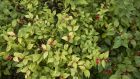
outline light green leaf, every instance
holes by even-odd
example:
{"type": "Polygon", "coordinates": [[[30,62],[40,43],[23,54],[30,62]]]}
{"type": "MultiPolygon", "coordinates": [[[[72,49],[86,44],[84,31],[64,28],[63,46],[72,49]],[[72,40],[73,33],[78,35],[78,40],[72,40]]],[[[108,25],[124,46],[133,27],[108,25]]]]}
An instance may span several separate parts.
{"type": "Polygon", "coordinates": [[[25,65],[27,65],[28,61],[28,59],[24,59],[22,63],[25,65]]]}
{"type": "Polygon", "coordinates": [[[66,79],[70,74],[67,73],[63,73],[62,76],[66,79]]]}
{"type": "Polygon", "coordinates": [[[28,71],[28,67],[27,66],[25,67],[21,70],[21,72],[25,72],[28,71]]]}
{"type": "Polygon", "coordinates": [[[21,45],[22,41],[22,38],[18,38],[18,41],[21,45]]]}
{"type": "Polygon", "coordinates": [[[52,75],[55,77],[60,75],[60,72],[56,70],[52,72],[52,75]]]}
{"type": "Polygon", "coordinates": [[[11,45],[7,45],[6,52],[7,50],[7,52],[11,50],[11,45]]]}
{"type": "Polygon", "coordinates": [[[54,62],[54,58],[48,58],[48,63],[54,62]]]}
{"type": "Polygon", "coordinates": [[[15,57],[23,58],[24,56],[24,54],[16,52],[14,54],[15,57]]]}
{"type": "Polygon", "coordinates": [[[48,52],[46,52],[48,51],[44,52],[43,56],[44,60],[48,55],[48,52]]]}
{"type": "Polygon", "coordinates": [[[47,79],[47,77],[45,76],[41,76],[40,79],[47,79]]]}
{"type": "Polygon", "coordinates": [[[18,57],[14,57],[13,59],[15,62],[19,62],[19,61],[18,57]]]}
{"type": "Polygon", "coordinates": [[[89,78],[90,77],[90,73],[89,70],[84,70],[84,75],[89,78]]]}
{"type": "Polygon", "coordinates": [[[108,51],[104,53],[104,58],[108,58],[109,56],[109,51],[108,51]]]}
{"type": "Polygon", "coordinates": [[[83,72],[86,68],[84,66],[79,66],[79,67],[83,72]]]}
{"type": "Polygon", "coordinates": [[[68,37],[67,36],[63,36],[62,39],[66,41],[68,41],[68,37]]]}
{"type": "Polygon", "coordinates": [[[28,44],[27,49],[30,49],[28,50],[32,49],[33,45],[34,44],[28,44]]]}
{"type": "Polygon", "coordinates": [[[106,67],[106,63],[103,59],[102,62],[101,62],[104,69],[106,67]]]}
{"type": "Polygon", "coordinates": [[[78,65],[82,65],[86,62],[83,61],[80,61],[79,60],[78,65]]]}
{"type": "Polygon", "coordinates": [[[77,62],[73,63],[73,66],[76,70],[77,68],[77,63],[75,63],[77,62]]]}
{"type": "Polygon", "coordinates": [[[35,68],[37,64],[36,63],[32,63],[29,65],[29,69],[32,71],[35,71],[35,68]]]}
{"type": "Polygon", "coordinates": [[[77,0],[76,3],[79,4],[88,4],[86,0],[77,0]]]}
{"type": "Polygon", "coordinates": [[[73,31],[77,31],[79,27],[80,26],[74,26],[73,29],[73,31]]]}
{"type": "Polygon", "coordinates": [[[64,47],[65,50],[67,50],[69,45],[67,44],[65,44],[64,47]]]}
{"type": "Polygon", "coordinates": [[[33,58],[33,62],[37,61],[37,59],[38,61],[41,56],[40,54],[33,54],[32,56],[33,58]]]}

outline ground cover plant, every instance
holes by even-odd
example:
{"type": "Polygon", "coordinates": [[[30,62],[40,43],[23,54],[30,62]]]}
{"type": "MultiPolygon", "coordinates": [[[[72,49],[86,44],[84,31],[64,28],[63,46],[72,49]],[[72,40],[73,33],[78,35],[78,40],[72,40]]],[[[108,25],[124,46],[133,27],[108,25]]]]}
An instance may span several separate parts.
{"type": "Polygon", "coordinates": [[[140,79],[140,0],[0,0],[0,79],[140,79]]]}

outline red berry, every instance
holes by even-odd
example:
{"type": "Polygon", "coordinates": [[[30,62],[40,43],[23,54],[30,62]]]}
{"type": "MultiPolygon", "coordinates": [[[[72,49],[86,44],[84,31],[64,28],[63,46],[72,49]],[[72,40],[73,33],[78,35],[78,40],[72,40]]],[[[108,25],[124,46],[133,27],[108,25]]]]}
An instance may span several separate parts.
{"type": "Polygon", "coordinates": [[[96,63],[97,65],[100,64],[100,60],[101,61],[98,57],[96,60],[96,63]]]}
{"type": "Polygon", "coordinates": [[[112,70],[110,68],[108,71],[109,76],[111,73],[112,75],[112,70]]]}
{"type": "Polygon", "coordinates": [[[98,13],[95,17],[96,20],[99,20],[100,17],[98,13]]]}
{"type": "Polygon", "coordinates": [[[5,59],[11,61],[13,58],[14,57],[10,55],[5,59]]]}

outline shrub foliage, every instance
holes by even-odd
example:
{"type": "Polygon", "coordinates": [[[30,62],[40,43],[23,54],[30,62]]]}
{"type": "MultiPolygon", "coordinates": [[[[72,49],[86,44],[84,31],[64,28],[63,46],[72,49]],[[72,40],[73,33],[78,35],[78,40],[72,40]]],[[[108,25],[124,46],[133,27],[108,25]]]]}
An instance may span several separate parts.
{"type": "Polygon", "coordinates": [[[140,79],[140,16],[140,0],[0,0],[0,78],[4,79],[7,75],[11,75],[11,77],[18,77],[12,79],[21,79],[20,77],[27,79],[140,79]]]}

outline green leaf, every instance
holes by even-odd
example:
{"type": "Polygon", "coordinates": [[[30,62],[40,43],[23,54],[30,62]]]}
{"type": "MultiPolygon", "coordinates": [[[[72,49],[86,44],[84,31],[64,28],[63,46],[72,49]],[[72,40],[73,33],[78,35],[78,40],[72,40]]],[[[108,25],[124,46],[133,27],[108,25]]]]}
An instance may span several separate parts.
{"type": "Polygon", "coordinates": [[[76,70],[77,68],[77,63],[73,63],[73,66],[76,70]]]}
{"type": "Polygon", "coordinates": [[[11,45],[7,45],[6,52],[7,50],[7,52],[11,50],[11,45]]]}
{"type": "Polygon", "coordinates": [[[119,48],[122,44],[122,40],[120,36],[119,36],[115,38],[113,48],[119,48]]]}
{"type": "Polygon", "coordinates": [[[46,52],[48,51],[44,52],[43,56],[44,60],[48,55],[48,52],[46,52]]]}
{"type": "Polygon", "coordinates": [[[122,79],[131,79],[129,76],[125,75],[124,76],[123,74],[122,79]]]}
{"type": "Polygon", "coordinates": [[[121,77],[122,76],[116,74],[112,75],[109,79],[121,79],[121,77]]]}
{"type": "Polygon", "coordinates": [[[18,41],[21,45],[22,41],[22,38],[18,38],[18,41]]]}
{"type": "Polygon", "coordinates": [[[27,70],[28,72],[28,67],[27,66],[25,67],[20,71],[23,72],[25,73],[27,70]]]}
{"type": "Polygon", "coordinates": [[[4,60],[3,59],[2,55],[1,57],[0,55],[0,61],[4,60]]]}
{"type": "Polygon", "coordinates": [[[138,79],[140,79],[140,73],[137,69],[136,71],[132,72],[134,76],[138,79]]]}
{"type": "Polygon", "coordinates": [[[140,66],[140,56],[135,56],[135,62],[137,66],[140,66]]]}
{"type": "Polygon", "coordinates": [[[67,50],[69,45],[67,44],[65,44],[64,47],[65,50],[67,50]]]}
{"type": "Polygon", "coordinates": [[[86,0],[77,0],[76,3],[79,4],[88,4],[86,0]]]}
{"type": "Polygon", "coordinates": [[[14,54],[15,57],[23,58],[24,56],[24,54],[16,52],[14,54]]]}
{"type": "Polygon", "coordinates": [[[86,69],[85,66],[79,66],[79,68],[83,71],[86,69]]]}
{"type": "Polygon", "coordinates": [[[136,31],[135,36],[136,40],[140,40],[140,32],[138,31],[136,31]]]}
{"type": "Polygon", "coordinates": [[[48,58],[48,63],[50,63],[54,62],[54,58],[48,58]]]}
{"type": "Polygon", "coordinates": [[[32,71],[35,71],[36,68],[35,68],[37,64],[36,63],[32,63],[29,65],[29,69],[32,71]]]}
{"type": "Polygon", "coordinates": [[[67,76],[71,75],[67,73],[63,73],[62,75],[65,79],[69,77],[67,76]]]}
{"type": "Polygon", "coordinates": [[[108,51],[104,53],[104,58],[108,58],[109,56],[109,51],[108,51]]]}
{"type": "Polygon", "coordinates": [[[28,59],[24,59],[22,63],[24,64],[22,65],[27,65],[28,61],[28,59]]]}
{"type": "Polygon", "coordinates": [[[101,62],[104,69],[106,67],[106,63],[105,60],[101,60],[103,61],[101,62]]]}
{"type": "Polygon", "coordinates": [[[89,70],[84,70],[84,74],[86,78],[87,76],[89,78],[90,77],[90,73],[89,70]]]}
{"type": "Polygon", "coordinates": [[[135,48],[136,46],[136,41],[134,40],[132,40],[130,41],[133,47],[135,48]]]}
{"type": "Polygon", "coordinates": [[[12,22],[12,26],[15,27],[17,24],[17,20],[13,20],[12,22]]]}
{"type": "Polygon", "coordinates": [[[83,61],[80,61],[79,60],[78,65],[82,65],[86,62],[83,61]]]}
{"type": "Polygon", "coordinates": [[[34,54],[32,55],[33,59],[33,63],[34,62],[40,59],[41,55],[39,54],[34,54]]]}
{"type": "Polygon", "coordinates": [[[32,49],[33,45],[34,44],[28,44],[27,49],[30,49],[28,50],[32,49]]]}
{"type": "Polygon", "coordinates": [[[45,76],[41,76],[40,79],[47,79],[47,77],[45,76]]]}
{"type": "Polygon", "coordinates": [[[77,31],[79,27],[80,26],[74,26],[73,29],[73,31],[77,31]]]}
{"type": "Polygon", "coordinates": [[[53,77],[55,77],[60,75],[60,72],[56,70],[52,72],[53,77]]]}
{"type": "Polygon", "coordinates": [[[114,24],[115,27],[119,26],[119,22],[118,19],[115,19],[114,24]]]}

